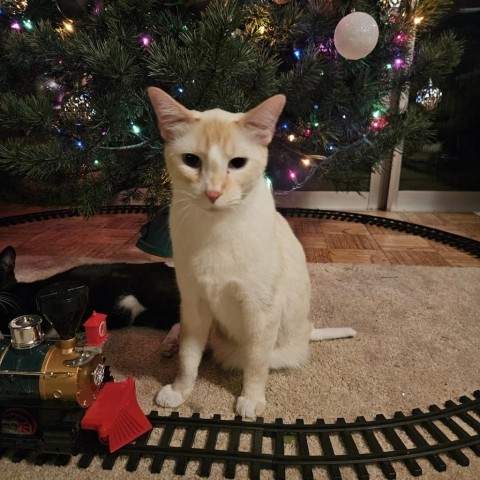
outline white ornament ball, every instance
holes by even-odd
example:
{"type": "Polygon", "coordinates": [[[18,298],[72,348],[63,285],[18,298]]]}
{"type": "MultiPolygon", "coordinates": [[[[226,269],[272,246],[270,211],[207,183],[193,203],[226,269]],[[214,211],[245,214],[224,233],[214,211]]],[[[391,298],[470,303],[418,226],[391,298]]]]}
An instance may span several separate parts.
{"type": "Polygon", "coordinates": [[[334,40],[335,46],[340,55],[347,59],[353,60],[357,60],[366,56],[374,49],[378,41],[379,33],[378,25],[373,17],[364,12],[354,12],[341,19],[336,28],[334,34],[334,40]]]}

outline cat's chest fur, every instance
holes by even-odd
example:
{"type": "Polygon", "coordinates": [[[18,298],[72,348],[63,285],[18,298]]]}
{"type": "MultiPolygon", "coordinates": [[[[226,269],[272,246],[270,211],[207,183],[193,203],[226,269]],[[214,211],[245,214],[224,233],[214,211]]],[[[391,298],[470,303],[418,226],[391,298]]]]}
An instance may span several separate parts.
{"type": "Polygon", "coordinates": [[[231,317],[243,299],[262,305],[270,304],[274,297],[279,273],[280,257],[277,234],[276,213],[267,188],[260,178],[258,186],[245,203],[232,210],[217,212],[204,212],[192,205],[187,215],[181,208],[171,210],[171,228],[177,276],[184,287],[184,292],[194,292],[205,299],[216,318],[220,321],[225,317],[231,317]]]}

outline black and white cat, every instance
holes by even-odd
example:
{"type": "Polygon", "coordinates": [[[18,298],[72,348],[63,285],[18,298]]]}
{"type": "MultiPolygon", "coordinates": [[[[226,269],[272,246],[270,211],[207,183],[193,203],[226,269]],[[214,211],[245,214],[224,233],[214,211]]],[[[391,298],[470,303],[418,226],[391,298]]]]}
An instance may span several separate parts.
{"type": "Polygon", "coordinates": [[[8,335],[8,322],[17,316],[37,313],[35,298],[38,291],[46,285],[62,281],[77,281],[89,286],[89,301],[84,316],[85,320],[94,311],[107,314],[107,327],[112,328],[119,328],[132,325],[153,327],[168,330],[179,321],[179,295],[174,269],[162,263],[129,263],[89,264],[78,266],[43,279],[32,282],[18,282],[15,275],[16,252],[12,246],[8,246],[0,252],[0,330],[8,335]]]}

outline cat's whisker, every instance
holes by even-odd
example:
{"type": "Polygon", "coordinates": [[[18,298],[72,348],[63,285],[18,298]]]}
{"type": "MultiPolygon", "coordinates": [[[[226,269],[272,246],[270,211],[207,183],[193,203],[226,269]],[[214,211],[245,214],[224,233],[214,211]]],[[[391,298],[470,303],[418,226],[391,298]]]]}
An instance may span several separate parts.
{"type": "Polygon", "coordinates": [[[188,217],[190,212],[193,211],[189,207],[189,205],[186,205],[180,209],[177,214],[180,221],[176,226],[174,233],[182,229],[183,226],[187,217],[188,217]]]}
{"type": "Polygon", "coordinates": [[[195,200],[197,197],[193,193],[186,190],[177,190],[176,193],[185,195],[190,198],[195,200]]]}
{"type": "Polygon", "coordinates": [[[183,203],[190,204],[191,202],[191,200],[186,198],[179,198],[181,199],[177,199],[173,201],[172,200],[172,205],[178,205],[183,203]]]}

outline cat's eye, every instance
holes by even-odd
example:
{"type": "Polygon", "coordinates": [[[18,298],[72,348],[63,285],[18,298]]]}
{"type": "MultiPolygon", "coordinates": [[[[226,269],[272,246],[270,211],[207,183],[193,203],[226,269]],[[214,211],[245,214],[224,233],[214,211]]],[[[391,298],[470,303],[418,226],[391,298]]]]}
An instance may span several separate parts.
{"type": "Polygon", "coordinates": [[[243,157],[235,157],[229,161],[228,166],[229,169],[238,169],[242,168],[246,165],[247,161],[247,159],[243,157]]]}
{"type": "Polygon", "coordinates": [[[188,153],[183,155],[183,160],[184,164],[192,168],[198,169],[201,168],[202,163],[200,157],[194,154],[188,153]]]}

